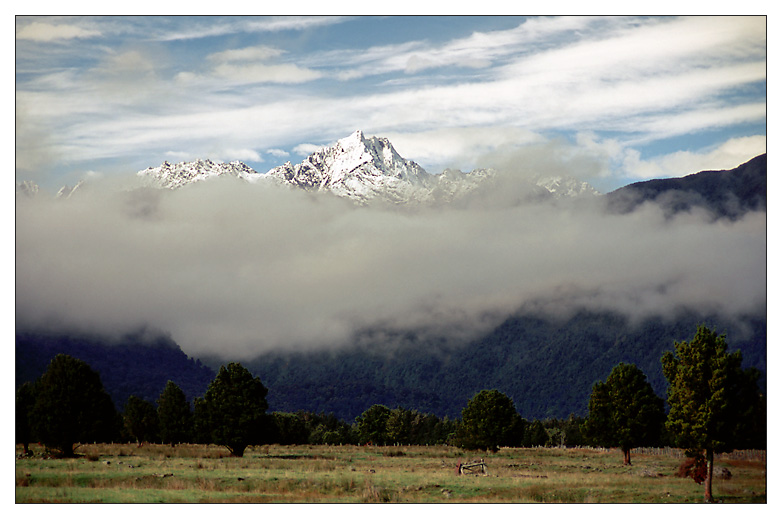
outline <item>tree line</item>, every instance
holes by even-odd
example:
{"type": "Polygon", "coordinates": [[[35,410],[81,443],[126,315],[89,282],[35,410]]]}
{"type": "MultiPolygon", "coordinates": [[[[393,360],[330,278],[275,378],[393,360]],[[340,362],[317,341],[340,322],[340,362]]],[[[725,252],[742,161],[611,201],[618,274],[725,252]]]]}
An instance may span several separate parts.
{"type": "Polygon", "coordinates": [[[680,447],[706,468],[706,499],[711,501],[711,478],[714,454],[740,448],[766,448],[766,403],[758,388],[759,371],[755,368],[741,369],[741,352],[728,353],[726,338],[700,325],[692,341],[675,342],[673,351],[664,352],[661,362],[668,385],[667,403],[655,394],[644,373],[633,364],[619,363],[604,380],[593,385],[586,417],[527,421],[520,416],[512,399],[496,389],[480,391],[469,400],[458,419],[442,418],[415,410],[372,405],[350,424],[329,414],[300,411],[295,413],[267,412],[267,387],[238,362],[222,366],[202,397],[195,398],[192,407],[179,387],[169,380],[155,403],[131,395],[120,414],[101,384],[100,376],[84,362],[62,353],[54,357],[43,375],[36,382],[23,384],[16,394],[16,439],[29,454],[29,444],[35,441],[63,456],[72,456],[78,443],[120,441],[176,443],[209,443],[225,446],[233,456],[242,456],[248,445],[291,444],[453,445],[464,449],[497,450],[501,447],[565,446],[586,445],[621,448],[624,464],[631,464],[630,452],[634,447],[667,445],[680,447]]]}

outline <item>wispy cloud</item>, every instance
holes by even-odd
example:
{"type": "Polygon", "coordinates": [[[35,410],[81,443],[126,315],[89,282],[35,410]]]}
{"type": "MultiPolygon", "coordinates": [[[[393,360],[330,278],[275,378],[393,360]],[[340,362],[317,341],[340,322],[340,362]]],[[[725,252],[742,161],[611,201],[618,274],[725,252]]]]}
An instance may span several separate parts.
{"type": "Polygon", "coordinates": [[[86,28],[75,24],[65,23],[51,23],[36,21],[16,27],[16,40],[27,40],[39,42],[51,42],[61,40],[67,40],[93,38],[101,36],[101,32],[95,29],[86,28]]]}
{"type": "MultiPolygon", "coordinates": [[[[506,29],[459,32],[449,39],[419,31],[406,38],[394,37],[393,24],[405,20],[316,17],[253,18],[247,17],[191,17],[26,19],[17,22],[18,62],[16,99],[23,116],[16,119],[23,137],[50,128],[44,140],[22,138],[18,152],[65,158],[69,164],[84,163],[84,170],[97,169],[90,161],[124,157],[127,164],[155,160],[171,149],[199,156],[219,150],[260,150],[273,148],[290,153],[299,145],[331,142],[358,129],[391,137],[405,156],[436,171],[447,166],[465,168],[480,166],[475,160],[515,138],[573,136],[581,132],[607,132],[624,147],[643,147],[668,138],[765,122],[766,38],[764,17],[637,18],[633,17],[532,17],[506,29]],[[86,47],[76,36],[50,47],[18,36],[34,23],[72,26],[95,36],[86,47]],[[361,38],[356,31],[385,27],[389,37],[361,38]],[[328,45],[321,45],[320,34],[332,35],[328,45]]],[[[17,164],[41,164],[31,156],[17,164]]]]}
{"type": "Polygon", "coordinates": [[[181,24],[175,29],[156,33],[155,38],[164,41],[189,40],[220,36],[241,33],[260,33],[286,31],[301,31],[316,27],[341,23],[350,18],[335,16],[285,16],[260,19],[238,16],[236,17],[223,17],[213,20],[204,20],[197,18],[189,18],[186,24],[181,24]]]}

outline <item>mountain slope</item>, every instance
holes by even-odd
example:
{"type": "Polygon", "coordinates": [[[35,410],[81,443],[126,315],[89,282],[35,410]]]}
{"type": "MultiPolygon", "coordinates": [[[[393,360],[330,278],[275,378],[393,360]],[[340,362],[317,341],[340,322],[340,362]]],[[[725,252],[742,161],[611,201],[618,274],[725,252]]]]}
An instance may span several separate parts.
{"type": "Polygon", "coordinates": [[[592,384],[606,377],[618,362],[633,363],[645,372],[657,394],[664,398],[667,385],[662,374],[660,361],[663,351],[672,350],[674,341],[691,340],[699,323],[706,322],[719,332],[726,332],[730,349],[741,349],[745,365],[760,369],[765,381],[766,359],[766,319],[747,317],[740,323],[692,313],[680,315],[674,322],[651,317],[636,326],[617,314],[583,312],[563,321],[553,320],[530,315],[516,315],[485,336],[461,347],[447,347],[445,343],[408,334],[393,338],[404,345],[390,352],[387,345],[388,334],[377,333],[383,340],[373,344],[371,337],[355,341],[364,343],[364,347],[313,353],[263,355],[245,365],[259,377],[269,389],[268,400],[272,409],[291,412],[301,409],[330,412],[345,420],[352,420],[371,405],[401,406],[455,418],[473,395],[483,389],[497,389],[511,396],[523,417],[528,419],[554,417],[565,418],[572,413],[585,417],[592,384]]]}
{"type": "Polygon", "coordinates": [[[51,359],[59,353],[67,354],[84,361],[100,374],[104,386],[118,409],[122,409],[131,394],[154,403],[164,388],[168,380],[175,382],[190,400],[204,393],[208,385],[214,378],[215,372],[197,360],[187,357],[176,343],[165,336],[142,333],[127,334],[117,340],[95,335],[18,331],[16,335],[15,360],[15,371],[16,387],[27,381],[34,381],[45,372],[51,359]]]}
{"type": "Polygon", "coordinates": [[[766,177],[766,154],[763,154],[731,170],[713,171],[704,171],[679,178],[659,179],[631,184],[618,189],[606,195],[609,210],[621,213],[629,212],[646,202],[658,203],[669,215],[697,208],[706,209],[717,217],[737,218],[748,211],[765,211],[767,202],[766,177]]]}

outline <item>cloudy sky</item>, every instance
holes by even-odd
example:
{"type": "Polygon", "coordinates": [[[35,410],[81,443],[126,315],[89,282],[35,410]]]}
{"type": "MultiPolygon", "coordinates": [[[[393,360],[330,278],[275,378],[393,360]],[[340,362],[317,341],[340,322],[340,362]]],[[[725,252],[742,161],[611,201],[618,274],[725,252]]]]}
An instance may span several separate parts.
{"type": "Polygon", "coordinates": [[[33,180],[49,193],[87,177],[90,188],[67,200],[17,196],[15,209],[15,316],[16,326],[64,327],[113,332],[148,326],[170,333],[187,354],[220,353],[244,358],[268,349],[331,347],[350,343],[354,331],[378,327],[447,334],[457,340],[485,330],[522,308],[559,314],[578,308],[618,311],[632,317],[669,316],[682,307],[735,315],[766,311],[766,212],[752,213],[737,221],[714,221],[699,211],[669,219],[653,205],[627,215],[609,214],[595,204],[516,203],[514,178],[525,172],[566,174],[586,180],[604,192],[632,181],[734,167],[766,151],[766,19],[761,17],[634,18],[636,17],[220,17],[16,18],[16,181],[33,180]],[[438,174],[443,168],[497,167],[508,182],[471,205],[410,211],[353,205],[341,199],[218,179],[175,191],[116,189],[115,182],[150,166],[199,158],[244,161],[261,173],[288,160],[296,164],[312,151],[356,131],[389,138],[401,155],[438,174]]]}
{"type": "Polygon", "coordinates": [[[637,179],[683,175],[701,170],[733,168],[766,150],[766,17],[517,17],[513,16],[267,17],[32,17],[16,17],[16,180],[33,180],[50,191],[85,178],[128,174],[150,166],[193,159],[241,160],[262,173],[288,160],[297,164],[310,152],[362,128],[365,134],[388,137],[402,155],[436,174],[447,166],[467,170],[488,165],[500,154],[535,144],[556,142],[563,153],[589,154],[593,167],[575,173],[605,192],[637,179]]]}

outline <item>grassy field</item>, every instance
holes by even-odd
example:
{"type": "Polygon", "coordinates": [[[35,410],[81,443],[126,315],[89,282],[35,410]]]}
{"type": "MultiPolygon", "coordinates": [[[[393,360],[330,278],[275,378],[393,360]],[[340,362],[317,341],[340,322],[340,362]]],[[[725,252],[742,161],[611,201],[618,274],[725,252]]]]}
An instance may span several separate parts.
{"type": "MultiPolygon", "coordinates": [[[[225,448],[215,446],[111,445],[80,445],[75,459],[22,458],[17,445],[16,476],[16,503],[436,503],[698,503],[703,501],[703,487],[690,480],[674,476],[682,459],[671,456],[635,454],[632,467],[621,466],[621,453],[579,449],[503,449],[495,454],[468,453],[452,447],[267,446],[247,449],[243,458],[231,458],[225,448]],[[483,457],[489,469],[486,475],[457,475],[456,465],[483,457]]],[[[766,503],[766,469],[764,461],[718,459],[714,466],[727,468],[733,477],[714,480],[714,498],[726,503],[766,503]]]]}

